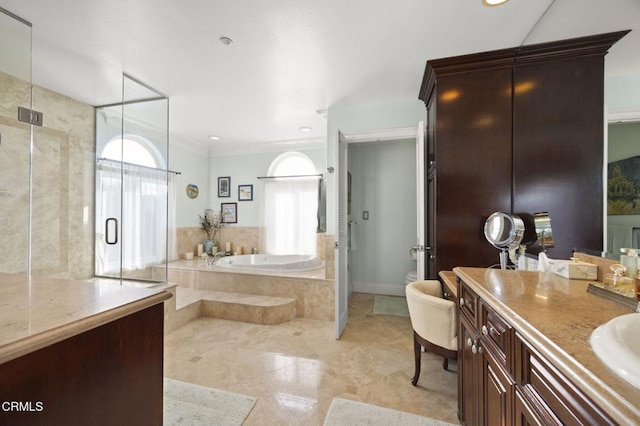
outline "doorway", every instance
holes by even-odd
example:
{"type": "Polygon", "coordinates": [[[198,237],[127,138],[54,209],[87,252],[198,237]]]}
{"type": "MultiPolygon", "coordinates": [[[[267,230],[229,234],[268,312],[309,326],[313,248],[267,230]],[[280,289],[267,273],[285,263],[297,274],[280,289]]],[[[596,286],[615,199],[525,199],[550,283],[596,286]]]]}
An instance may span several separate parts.
{"type": "MultiPolygon", "coordinates": [[[[425,170],[424,143],[424,123],[419,122],[417,127],[386,130],[355,134],[340,134],[339,138],[336,177],[338,184],[336,260],[336,282],[335,286],[336,308],[336,338],[339,339],[348,321],[348,300],[354,289],[354,277],[350,260],[361,245],[359,236],[361,232],[359,224],[371,220],[373,212],[360,206],[358,211],[353,204],[349,212],[350,203],[356,196],[353,192],[353,174],[351,178],[352,194],[348,192],[349,180],[349,165],[353,163],[349,161],[349,148],[361,143],[367,150],[366,145],[384,147],[369,152],[379,160],[371,166],[366,158],[362,165],[374,176],[383,178],[382,188],[377,193],[369,179],[362,178],[362,189],[365,205],[367,197],[382,200],[383,204],[376,202],[377,207],[384,204],[385,212],[379,217],[380,221],[367,229],[373,237],[374,244],[367,242],[367,250],[373,253],[386,252],[390,244],[401,257],[403,250],[392,244],[397,238],[393,233],[379,241],[380,228],[392,229],[400,223],[410,220],[415,226],[411,240],[398,239],[400,245],[407,244],[405,251],[407,258],[412,260],[410,252],[414,249],[416,256],[417,279],[424,279],[425,252],[424,207],[425,198],[424,183],[425,170]],[[414,166],[395,164],[384,145],[393,143],[411,142],[413,158],[410,162],[414,166]],[[400,168],[412,170],[414,188],[394,185],[400,168]],[[394,209],[398,212],[410,204],[413,210],[412,219],[394,217],[394,209]],[[413,198],[413,203],[403,199],[404,195],[413,198]]],[[[408,271],[398,274],[397,269],[395,274],[401,276],[399,284],[394,277],[388,282],[370,283],[362,282],[358,287],[364,287],[370,292],[404,295],[404,279],[408,271]]],[[[380,266],[388,269],[391,260],[383,258],[379,262],[380,266]]],[[[398,268],[412,269],[405,265],[398,268]]],[[[365,262],[371,262],[364,254],[365,262]]],[[[362,265],[363,270],[367,270],[367,265],[362,265]]]]}
{"type": "Polygon", "coordinates": [[[348,201],[348,227],[349,231],[348,266],[353,292],[385,295],[404,296],[404,283],[406,275],[417,270],[417,256],[411,249],[415,244],[417,230],[416,217],[416,181],[415,138],[411,139],[350,144],[348,148],[348,168],[350,187],[348,201]]]}

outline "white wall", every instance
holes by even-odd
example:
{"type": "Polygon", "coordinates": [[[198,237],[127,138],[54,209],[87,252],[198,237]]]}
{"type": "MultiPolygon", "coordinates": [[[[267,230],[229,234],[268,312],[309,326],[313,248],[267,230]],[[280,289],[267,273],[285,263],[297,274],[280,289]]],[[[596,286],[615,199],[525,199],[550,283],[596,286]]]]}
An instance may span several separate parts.
{"type": "MultiPolygon", "coordinates": [[[[416,99],[412,101],[405,101],[382,103],[374,103],[355,107],[351,106],[334,106],[328,109],[327,118],[327,167],[337,167],[338,132],[347,133],[367,132],[371,131],[398,128],[415,127],[419,121],[426,121],[426,108],[423,102],[417,99],[419,87],[416,87],[416,99]]],[[[335,217],[337,194],[337,183],[335,179],[335,174],[329,174],[327,181],[327,234],[335,234],[336,215],[335,217]]]]}
{"type": "MultiPolygon", "coordinates": [[[[259,176],[266,176],[272,161],[287,150],[283,151],[237,155],[210,157],[208,162],[209,174],[209,201],[208,206],[219,212],[222,203],[231,202],[237,202],[237,210],[238,226],[249,227],[255,227],[259,225],[260,213],[261,192],[259,176]],[[218,177],[230,177],[230,198],[218,198],[218,177]],[[253,185],[253,201],[238,201],[238,185],[249,185],[253,185]]],[[[302,149],[294,150],[308,156],[316,166],[317,173],[326,173],[326,148],[316,148],[314,149],[302,149]]]]}
{"type": "Polygon", "coordinates": [[[352,235],[355,235],[355,250],[349,251],[349,257],[354,291],[381,294],[404,295],[404,281],[406,273],[416,269],[416,261],[411,259],[408,251],[415,244],[417,228],[416,219],[416,176],[415,139],[407,141],[397,141],[374,144],[353,143],[348,146],[349,171],[351,175],[351,207],[352,235]],[[368,211],[369,219],[363,220],[363,211],[368,211]]]}
{"type": "Polygon", "coordinates": [[[608,108],[611,109],[638,108],[640,105],[640,75],[636,74],[632,74],[628,75],[624,75],[605,78],[605,102],[608,108]]]}
{"type": "Polygon", "coordinates": [[[209,161],[207,156],[197,152],[183,148],[176,144],[171,144],[169,154],[169,169],[175,171],[182,173],[174,177],[176,185],[176,227],[200,227],[198,214],[203,214],[205,210],[209,207],[209,194],[210,190],[209,169],[209,161]],[[190,184],[194,184],[198,186],[199,190],[198,198],[192,199],[187,196],[186,187],[190,184]]]}

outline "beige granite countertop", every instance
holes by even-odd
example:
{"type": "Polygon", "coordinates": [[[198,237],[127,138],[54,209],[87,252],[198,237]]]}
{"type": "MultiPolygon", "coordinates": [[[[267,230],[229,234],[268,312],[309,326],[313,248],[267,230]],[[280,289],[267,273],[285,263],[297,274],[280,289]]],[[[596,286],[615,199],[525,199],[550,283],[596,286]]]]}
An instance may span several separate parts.
{"type": "Polygon", "coordinates": [[[551,273],[477,268],[457,267],[453,271],[474,290],[489,305],[497,311],[554,365],[588,396],[621,424],[640,424],[640,391],[621,379],[596,356],[589,343],[590,335],[596,327],[618,316],[630,313],[630,309],[586,292],[588,281],[566,279],[551,273]]]}
{"type": "Polygon", "coordinates": [[[121,286],[116,282],[87,282],[12,274],[0,273],[0,364],[65,339],[162,302],[172,295],[161,289],[121,286]]]}

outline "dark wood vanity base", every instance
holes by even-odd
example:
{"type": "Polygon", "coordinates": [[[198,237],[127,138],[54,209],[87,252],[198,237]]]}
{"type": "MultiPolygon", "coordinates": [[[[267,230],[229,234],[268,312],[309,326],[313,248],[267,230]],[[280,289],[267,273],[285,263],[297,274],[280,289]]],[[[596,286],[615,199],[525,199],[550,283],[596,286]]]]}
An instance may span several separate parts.
{"type": "Polygon", "coordinates": [[[12,360],[0,365],[0,401],[3,405],[0,414],[0,424],[25,425],[161,425],[163,397],[163,304],[161,303],[12,360]]]}
{"type": "Polygon", "coordinates": [[[454,268],[458,281],[459,308],[458,353],[459,416],[462,424],[474,425],[585,424],[594,425],[625,424],[640,424],[640,392],[620,378],[601,361],[590,348],[589,338],[596,327],[618,316],[629,313],[628,309],[586,292],[587,281],[571,280],[547,273],[476,268],[454,268]]]}

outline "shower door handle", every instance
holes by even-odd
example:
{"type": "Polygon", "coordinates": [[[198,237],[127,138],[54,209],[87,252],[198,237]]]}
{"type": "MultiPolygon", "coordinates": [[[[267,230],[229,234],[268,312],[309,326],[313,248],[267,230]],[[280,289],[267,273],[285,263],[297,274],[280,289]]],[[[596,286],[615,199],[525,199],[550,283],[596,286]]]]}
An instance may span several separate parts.
{"type": "Polygon", "coordinates": [[[110,245],[114,245],[118,243],[118,222],[117,218],[108,218],[105,222],[105,236],[106,244],[110,245]],[[110,223],[113,224],[115,238],[111,242],[110,239],[110,223]]]}

